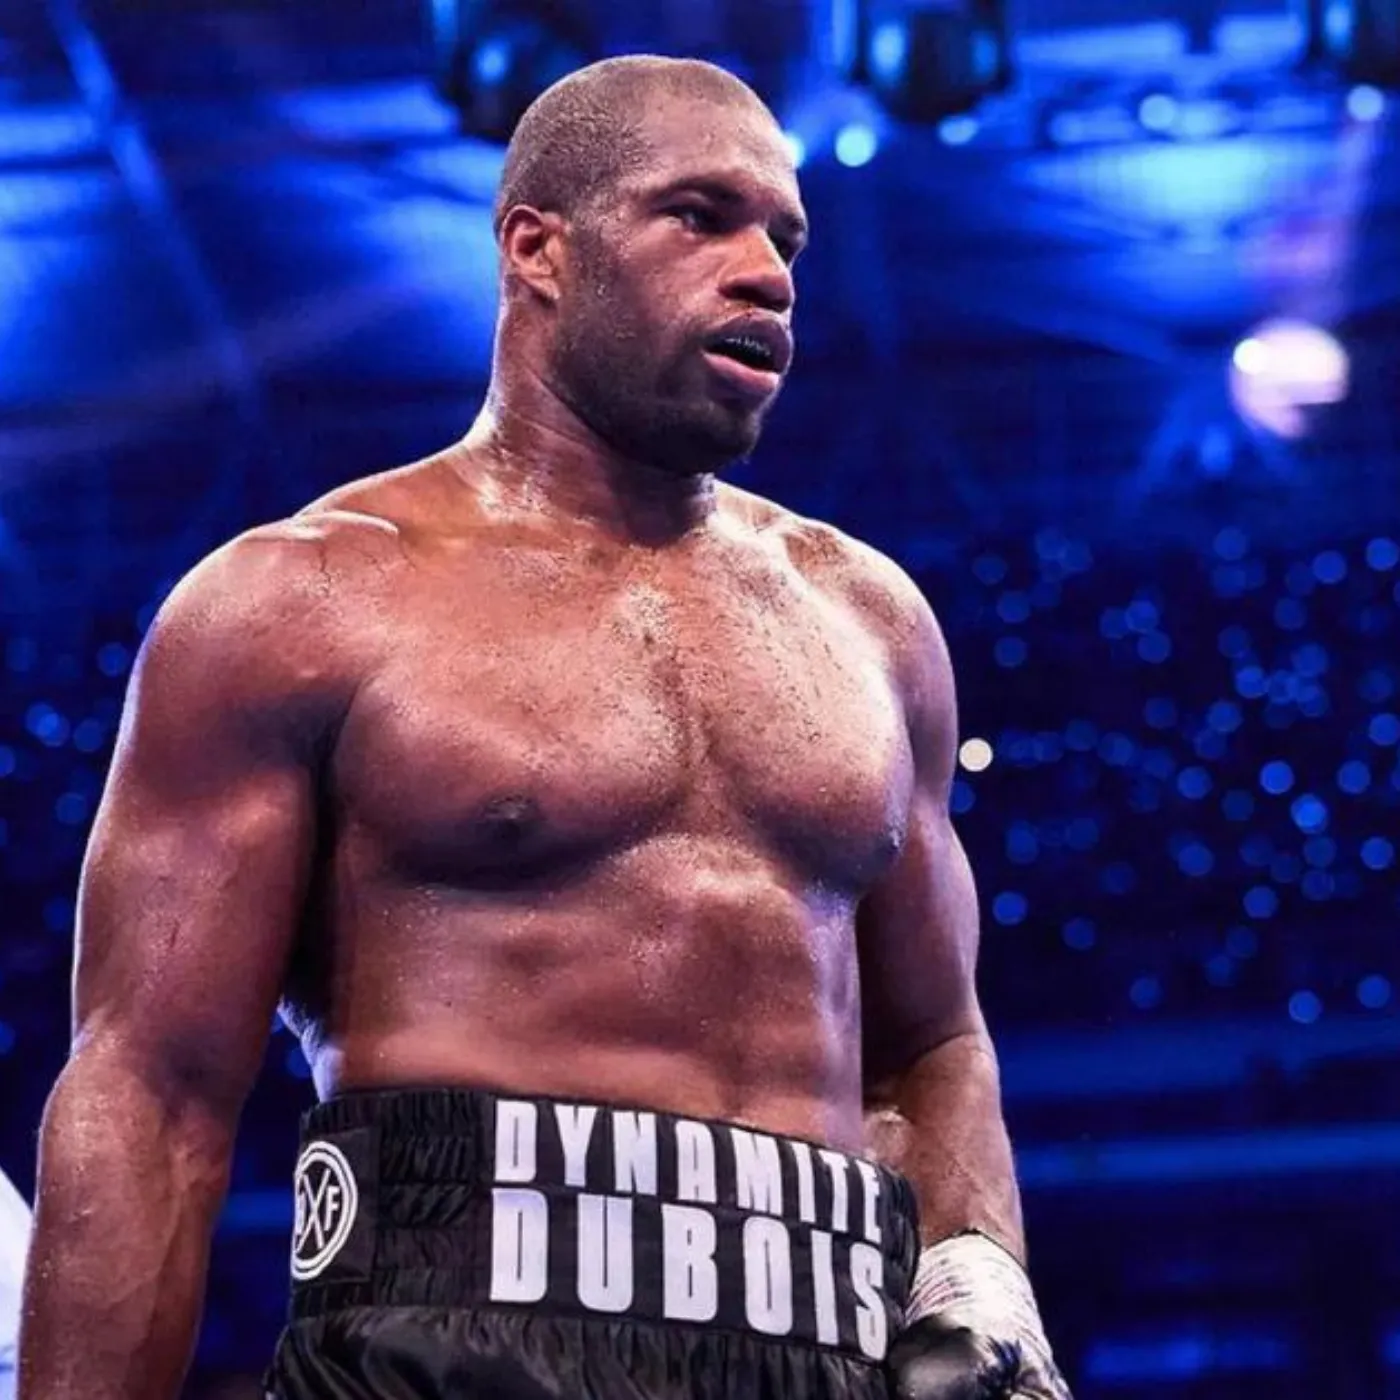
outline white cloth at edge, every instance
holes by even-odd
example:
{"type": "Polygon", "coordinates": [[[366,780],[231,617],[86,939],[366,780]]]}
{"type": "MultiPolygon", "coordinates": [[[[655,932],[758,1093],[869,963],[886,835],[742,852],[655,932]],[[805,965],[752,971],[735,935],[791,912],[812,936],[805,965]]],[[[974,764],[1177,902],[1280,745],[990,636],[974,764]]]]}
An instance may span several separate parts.
{"type": "Polygon", "coordinates": [[[0,1400],[13,1400],[16,1382],[15,1373],[21,1285],[31,1226],[30,1208],[4,1173],[0,1171],[0,1400]]]}

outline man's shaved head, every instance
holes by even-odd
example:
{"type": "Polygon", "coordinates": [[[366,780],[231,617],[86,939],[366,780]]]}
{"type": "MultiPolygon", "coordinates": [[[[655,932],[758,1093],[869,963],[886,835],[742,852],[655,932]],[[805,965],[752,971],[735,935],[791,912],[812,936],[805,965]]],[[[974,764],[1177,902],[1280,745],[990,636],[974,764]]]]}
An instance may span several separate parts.
{"type": "Polygon", "coordinates": [[[703,61],[644,56],[612,58],[584,67],[552,86],[534,102],[522,118],[509,145],[493,218],[498,232],[511,208],[522,205],[572,218],[627,176],[646,166],[647,150],[640,128],[649,109],[661,98],[678,98],[771,117],[761,100],[746,84],[723,69],[703,61]]]}
{"type": "Polygon", "coordinates": [[[726,71],[705,62],[641,56],[612,59],[584,68],[553,86],[525,113],[511,143],[494,216],[504,271],[496,369],[503,382],[543,384],[554,401],[622,455],[680,473],[710,472],[748,455],[790,363],[790,321],[795,295],[792,267],[805,239],[805,219],[792,156],[777,121],[753,91],[726,71]]]}

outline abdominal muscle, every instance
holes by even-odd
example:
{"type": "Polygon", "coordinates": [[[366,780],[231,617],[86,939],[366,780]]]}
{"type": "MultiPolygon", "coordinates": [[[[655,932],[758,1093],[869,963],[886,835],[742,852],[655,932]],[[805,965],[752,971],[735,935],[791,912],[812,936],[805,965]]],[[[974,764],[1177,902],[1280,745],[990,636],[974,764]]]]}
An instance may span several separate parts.
{"type": "Polygon", "coordinates": [[[378,900],[379,928],[360,926],[349,943],[327,1027],[307,1026],[303,1039],[321,1098],[356,1089],[449,1085],[619,1105],[733,1122],[858,1152],[862,1142],[858,994],[853,937],[853,908],[842,900],[812,901],[751,880],[720,887],[658,890],[646,899],[590,901],[558,896],[547,909],[484,909],[446,895],[405,897],[397,909],[378,900]]]}

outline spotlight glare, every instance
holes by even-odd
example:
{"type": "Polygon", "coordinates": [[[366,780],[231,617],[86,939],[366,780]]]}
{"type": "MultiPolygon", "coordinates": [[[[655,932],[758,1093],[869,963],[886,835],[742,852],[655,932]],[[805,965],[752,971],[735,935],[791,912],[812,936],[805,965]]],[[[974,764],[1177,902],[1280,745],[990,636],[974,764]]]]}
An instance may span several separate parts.
{"type": "Polygon", "coordinates": [[[784,139],[787,146],[795,168],[801,169],[806,161],[808,152],[806,143],[801,136],[789,130],[784,132],[784,139]]]}
{"type": "Polygon", "coordinates": [[[960,762],[965,770],[975,773],[986,771],[992,764],[994,759],[994,751],[990,743],[982,739],[969,739],[960,748],[960,762]]]}
{"type": "Polygon", "coordinates": [[[865,124],[853,123],[842,128],[836,138],[834,148],[837,159],[841,164],[850,168],[858,168],[869,164],[878,150],[878,139],[873,129],[865,124]]]}
{"type": "Polygon", "coordinates": [[[1166,93],[1153,93],[1142,100],[1138,111],[1139,121],[1146,130],[1158,133],[1164,133],[1170,131],[1177,121],[1180,111],[1180,106],[1176,99],[1166,93]]]}
{"type": "Polygon", "coordinates": [[[1300,439],[1312,432],[1319,409],[1345,401],[1351,388],[1351,358],[1337,338],[1323,328],[1303,321],[1275,320],[1260,327],[1237,347],[1232,358],[1230,390],[1236,409],[1245,420],[1286,439],[1300,439]]]}
{"type": "Polygon", "coordinates": [[[1268,347],[1256,337],[1250,337],[1239,344],[1234,353],[1233,362],[1236,368],[1243,374],[1252,375],[1263,373],[1268,367],[1269,357],[1268,347]]]}
{"type": "Polygon", "coordinates": [[[974,117],[969,115],[960,115],[947,118],[939,125],[938,132],[943,143],[950,146],[964,146],[973,141],[979,133],[981,128],[979,121],[974,117]]]}
{"type": "Polygon", "coordinates": [[[888,81],[896,81],[901,75],[908,57],[908,33],[904,24],[888,19],[879,25],[870,36],[870,59],[873,70],[880,77],[888,81]]]}
{"type": "Polygon", "coordinates": [[[1372,86],[1364,84],[1351,89],[1347,99],[1347,109],[1350,116],[1357,122],[1372,123],[1381,119],[1386,109],[1386,99],[1381,90],[1372,86]]]}

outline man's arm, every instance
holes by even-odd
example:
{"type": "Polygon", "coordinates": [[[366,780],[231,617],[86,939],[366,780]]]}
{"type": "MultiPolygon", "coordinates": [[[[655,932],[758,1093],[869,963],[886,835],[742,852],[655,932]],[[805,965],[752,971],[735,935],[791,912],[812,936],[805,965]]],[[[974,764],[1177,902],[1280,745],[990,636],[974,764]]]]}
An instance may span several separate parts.
{"type": "Polygon", "coordinates": [[[1068,1400],[1068,1392],[1053,1360],[1026,1272],[1020,1199],[1002,1107],[997,1060],[977,998],[978,906],[971,871],[950,819],[949,802],[957,752],[956,702],[947,648],[928,605],[905,579],[907,601],[896,651],[896,673],[906,712],[915,775],[905,845],[891,871],[865,899],[858,914],[867,1122],[873,1151],[910,1179],[919,1201],[922,1251],[913,1281],[904,1327],[889,1356],[894,1393],[905,1400],[1068,1400]]]}
{"type": "Polygon", "coordinates": [[[930,1243],[967,1230],[981,1230],[1023,1261],[1025,1252],[1019,1195],[1002,1109],[997,1058],[978,1003],[975,980],[979,938],[978,902],[971,869],[951,821],[949,803],[957,749],[955,689],[945,643],[928,607],[918,599],[906,639],[903,672],[915,781],[905,844],[897,864],[863,902],[858,917],[863,1007],[865,1076],[869,1134],[876,1153],[910,1179],[920,1200],[922,1240],[930,1243]]]}
{"type": "Polygon", "coordinates": [[[302,906],[313,847],[313,758],[337,690],[328,651],[315,634],[323,601],[316,541],[271,528],[243,538],[206,561],[171,595],[142,650],[80,886],[72,1051],[47,1104],[41,1129],[35,1227],[21,1320],[19,1395],[29,1400],[174,1400],[188,1365],[202,1305],[210,1237],[227,1185],[236,1120],[259,1066],[302,906]]]}

